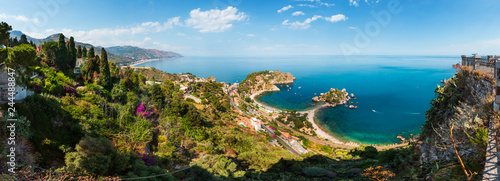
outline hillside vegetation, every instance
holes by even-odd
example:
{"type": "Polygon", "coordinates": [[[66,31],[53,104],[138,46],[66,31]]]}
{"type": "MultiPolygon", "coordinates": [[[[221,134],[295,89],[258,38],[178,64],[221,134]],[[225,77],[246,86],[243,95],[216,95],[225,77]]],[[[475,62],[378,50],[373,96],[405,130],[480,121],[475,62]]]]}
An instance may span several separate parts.
{"type": "Polygon", "coordinates": [[[252,94],[263,90],[270,91],[279,91],[279,88],[273,84],[286,84],[293,83],[294,79],[293,75],[290,73],[284,73],[277,70],[273,71],[266,70],[266,71],[255,72],[247,75],[246,79],[241,82],[238,89],[242,95],[248,94],[252,94]]]}

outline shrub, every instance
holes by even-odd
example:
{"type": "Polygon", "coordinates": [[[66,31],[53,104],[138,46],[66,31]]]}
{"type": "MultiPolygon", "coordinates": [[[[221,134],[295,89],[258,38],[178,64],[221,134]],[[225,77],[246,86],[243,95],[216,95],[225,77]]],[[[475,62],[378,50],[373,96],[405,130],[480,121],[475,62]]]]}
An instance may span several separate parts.
{"type": "Polygon", "coordinates": [[[313,177],[319,177],[323,176],[327,174],[327,171],[325,169],[316,167],[308,167],[303,170],[303,171],[306,176],[313,177]]]}
{"type": "Polygon", "coordinates": [[[356,148],[351,150],[349,154],[350,154],[354,156],[359,156],[363,158],[373,158],[377,157],[378,153],[378,151],[375,147],[371,146],[359,146],[361,147],[356,147],[356,148]]]}

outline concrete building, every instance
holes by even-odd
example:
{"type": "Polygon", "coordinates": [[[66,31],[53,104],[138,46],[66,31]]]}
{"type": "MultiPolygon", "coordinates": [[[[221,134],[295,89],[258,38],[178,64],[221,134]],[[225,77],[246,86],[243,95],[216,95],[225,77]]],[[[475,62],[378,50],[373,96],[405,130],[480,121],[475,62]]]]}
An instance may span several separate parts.
{"type": "Polygon", "coordinates": [[[307,151],[299,144],[298,143],[296,140],[293,139],[289,142],[290,144],[294,149],[302,154],[306,153],[307,151]]]}
{"type": "Polygon", "coordinates": [[[258,119],[252,117],[251,120],[251,124],[254,129],[258,132],[262,129],[262,121],[258,119]]]}

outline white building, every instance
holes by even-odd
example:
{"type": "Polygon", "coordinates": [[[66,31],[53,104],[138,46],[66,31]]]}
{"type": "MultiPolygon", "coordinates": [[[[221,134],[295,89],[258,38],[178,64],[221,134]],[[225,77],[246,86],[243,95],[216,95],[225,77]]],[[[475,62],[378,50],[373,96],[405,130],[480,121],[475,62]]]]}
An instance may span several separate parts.
{"type": "MultiPolygon", "coordinates": [[[[9,101],[8,97],[12,97],[9,94],[9,88],[8,84],[9,82],[8,80],[10,76],[6,70],[6,66],[2,63],[0,65],[0,101],[9,101]]],[[[28,96],[33,94],[33,92],[28,90],[27,91],[27,87],[21,87],[17,85],[16,84],[14,91],[14,101],[18,101],[23,100],[28,96]]]]}
{"type": "Polygon", "coordinates": [[[258,119],[252,117],[251,120],[251,124],[257,132],[261,129],[262,123],[262,121],[258,119]]]}

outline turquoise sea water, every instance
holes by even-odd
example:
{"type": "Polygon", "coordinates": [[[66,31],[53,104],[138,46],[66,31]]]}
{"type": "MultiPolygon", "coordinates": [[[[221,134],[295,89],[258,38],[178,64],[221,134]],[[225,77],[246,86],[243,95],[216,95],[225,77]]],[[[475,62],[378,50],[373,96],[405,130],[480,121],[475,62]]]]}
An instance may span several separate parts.
{"type": "Polygon", "coordinates": [[[311,100],[315,95],[327,91],[331,88],[346,88],[347,92],[354,93],[357,100],[351,100],[360,108],[356,109],[349,109],[342,106],[334,108],[324,108],[319,110],[315,120],[325,129],[341,139],[371,144],[385,144],[397,142],[396,136],[401,133],[418,133],[425,120],[425,112],[430,106],[430,102],[434,97],[434,90],[442,79],[451,77],[454,73],[451,65],[460,61],[460,56],[451,56],[447,57],[439,56],[359,56],[347,58],[343,56],[292,56],[288,57],[188,57],[144,63],[138,66],[151,66],[170,73],[180,73],[189,72],[200,77],[214,76],[219,82],[240,83],[249,73],[264,70],[278,70],[291,73],[297,78],[293,85],[277,85],[283,91],[268,93],[255,97],[258,101],[270,106],[282,109],[308,110],[315,106],[311,100]]]}

